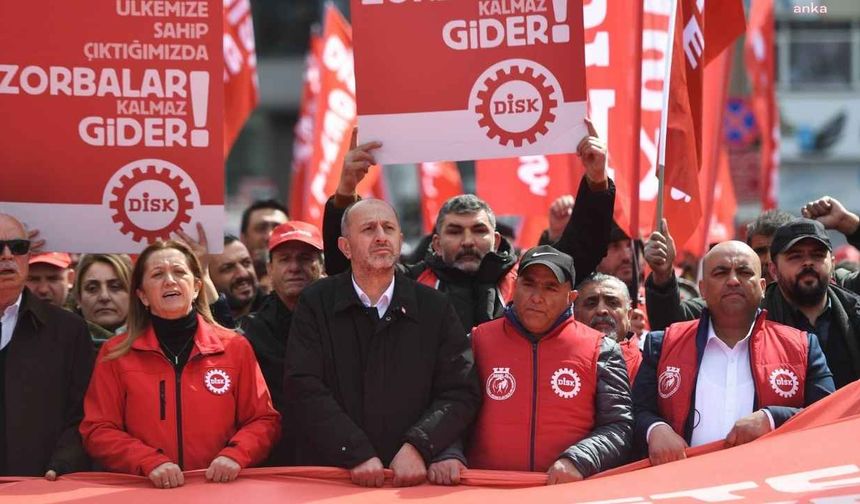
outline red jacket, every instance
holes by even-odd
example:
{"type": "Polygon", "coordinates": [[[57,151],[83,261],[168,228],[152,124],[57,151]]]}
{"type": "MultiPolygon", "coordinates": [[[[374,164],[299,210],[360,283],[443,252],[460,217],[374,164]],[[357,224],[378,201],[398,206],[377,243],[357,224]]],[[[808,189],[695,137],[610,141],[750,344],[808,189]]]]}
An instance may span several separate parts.
{"type": "Polygon", "coordinates": [[[603,334],[575,321],[572,317],[534,344],[524,336],[504,317],[477,326],[472,333],[472,345],[480,379],[484,385],[484,400],[476,422],[468,457],[471,467],[482,469],[537,471],[546,471],[567,449],[587,436],[594,428],[597,364],[603,334]]]}
{"type": "MultiPolygon", "coordinates": [[[[804,406],[805,385],[809,350],[807,333],[788,326],[766,320],[766,313],[762,311],[757,318],[750,337],[750,363],[756,398],[755,409],[765,406],[785,406],[799,408],[804,406]]],[[[685,436],[685,428],[693,403],[693,393],[697,380],[699,361],[696,339],[701,319],[672,324],[666,331],[657,368],[658,384],[657,406],[660,414],[680,436],[685,436]]]]}
{"type": "Polygon", "coordinates": [[[216,456],[227,456],[244,467],[262,462],[280,434],[280,415],[272,406],[270,395],[248,340],[231,331],[211,325],[198,316],[198,327],[189,360],[179,375],[162,351],[151,327],[134,341],[128,353],[116,359],[105,361],[104,356],[126,338],[125,334],[112,338],[101,349],[84,402],[84,418],[80,425],[84,446],[90,455],[109,470],[147,476],[155,467],[166,462],[175,462],[184,470],[205,469],[216,456]]]}

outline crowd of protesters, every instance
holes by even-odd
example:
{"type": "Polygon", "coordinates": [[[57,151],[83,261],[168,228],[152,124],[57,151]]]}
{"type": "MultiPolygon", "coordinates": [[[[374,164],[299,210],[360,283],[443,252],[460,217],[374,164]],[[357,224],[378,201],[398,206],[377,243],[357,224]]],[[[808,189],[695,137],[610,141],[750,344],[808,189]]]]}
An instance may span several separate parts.
{"type": "Polygon", "coordinates": [[[52,480],[65,473],[97,469],[147,476],[157,488],[182,486],[183,471],[205,469],[209,481],[230,482],[247,466],[320,465],[348,468],[354,484],[381,487],[386,467],[394,471],[394,485],[457,484],[465,468],[546,472],[550,484],[576,481],[641,457],[656,465],[684,458],[686,448],[722,440],[728,447],[749,442],[778,427],[805,406],[860,378],[860,280],[856,252],[834,251],[827,231],[843,233],[850,245],[860,246],[860,217],[829,196],[807,204],[798,218],[784,211],[767,211],[747,227],[746,240],[716,243],[702,259],[698,279],[677,267],[678,253],[666,221],[643,242],[630,237],[612,221],[615,187],[606,171],[606,148],[589,123],[589,133],[576,150],[586,169],[577,194],[561,197],[548,209],[550,226],[541,240],[520,255],[500,232],[493,210],[476,195],[457,195],[442,206],[425,252],[409,260],[401,255],[402,225],[394,208],[384,201],[357,197],[356,187],[374,163],[375,142],[354,147],[345,158],[339,185],[326,205],[322,228],[289,219],[285,207],[276,201],[255,202],[243,213],[240,236],[225,235],[223,253],[211,254],[203,230],[150,244],[140,255],[42,253],[38,234],[20,224],[27,216],[0,216],[0,475],[40,475],[52,480]]]}

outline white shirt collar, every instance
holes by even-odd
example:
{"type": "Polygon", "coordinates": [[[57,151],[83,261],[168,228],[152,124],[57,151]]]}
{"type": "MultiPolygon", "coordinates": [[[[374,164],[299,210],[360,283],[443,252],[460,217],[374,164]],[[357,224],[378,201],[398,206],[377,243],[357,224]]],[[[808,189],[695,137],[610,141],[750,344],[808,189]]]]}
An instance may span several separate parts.
{"type": "MultiPolygon", "coordinates": [[[[728,350],[728,345],[724,342],[716,335],[714,327],[713,320],[709,318],[708,331],[708,337],[705,345],[711,344],[713,340],[717,340],[724,347],[728,350]]],[[[753,321],[745,337],[739,341],[735,346],[741,345],[745,346],[749,344],[749,340],[754,327],[758,317],[756,317],[753,321]]]]}
{"type": "MultiPolygon", "coordinates": [[[[377,310],[379,317],[382,318],[392,301],[394,288],[394,279],[393,276],[391,282],[389,285],[380,297],[375,306],[377,310]]],[[[354,289],[360,300],[365,307],[370,307],[374,306],[367,295],[356,282],[354,276],[351,276],[354,289]]]]}
{"type": "Polygon", "coordinates": [[[11,340],[14,330],[16,326],[21,303],[22,303],[22,293],[19,293],[17,300],[13,304],[6,308],[2,314],[0,314],[0,325],[3,325],[0,329],[0,350],[6,347],[11,340]]]}

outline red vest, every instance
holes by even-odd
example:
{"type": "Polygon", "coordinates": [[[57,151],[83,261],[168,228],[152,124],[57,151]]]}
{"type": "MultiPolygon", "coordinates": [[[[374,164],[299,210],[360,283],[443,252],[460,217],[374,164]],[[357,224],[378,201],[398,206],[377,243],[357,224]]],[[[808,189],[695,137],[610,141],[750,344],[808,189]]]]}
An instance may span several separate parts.
{"type": "Polygon", "coordinates": [[[470,467],[482,469],[532,471],[546,471],[567,448],[581,440],[593,430],[598,356],[603,335],[571,318],[540,340],[534,352],[532,342],[518,331],[507,318],[503,317],[477,326],[472,333],[472,344],[478,373],[484,388],[483,405],[478,415],[468,455],[470,467]]]}
{"type": "Polygon", "coordinates": [[[643,360],[642,353],[639,347],[640,339],[635,333],[632,336],[619,343],[625,362],[627,369],[629,381],[631,389],[640,366],[643,360]]]}
{"type": "MultiPolygon", "coordinates": [[[[755,322],[750,341],[750,364],[756,395],[755,409],[768,406],[804,407],[804,389],[808,356],[808,342],[807,333],[766,319],[766,313],[763,309],[755,322]]],[[[692,404],[698,369],[696,340],[700,319],[673,324],[665,332],[660,359],[657,366],[658,384],[657,404],[659,413],[679,435],[685,436],[685,426],[692,404]]]]}
{"type": "MultiPolygon", "coordinates": [[[[511,302],[517,277],[517,267],[512,267],[500,280],[497,285],[498,292],[505,307],[511,302]]],[[[440,280],[436,274],[428,267],[420,274],[416,280],[419,283],[438,290],[440,280]]]]}

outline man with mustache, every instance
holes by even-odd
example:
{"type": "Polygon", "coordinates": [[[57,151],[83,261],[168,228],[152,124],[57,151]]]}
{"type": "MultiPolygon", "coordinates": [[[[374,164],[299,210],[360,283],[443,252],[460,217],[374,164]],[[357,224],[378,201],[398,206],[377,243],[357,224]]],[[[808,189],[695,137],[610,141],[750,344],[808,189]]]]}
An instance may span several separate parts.
{"type": "Polygon", "coordinates": [[[481,395],[469,341],[448,297],[411,279],[396,268],[401,249],[402,235],[397,215],[388,202],[368,198],[351,205],[343,214],[338,248],[350,262],[350,270],[319,280],[302,291],[295,309],[286,352],[285,394],[286,409],[294,414],[297,436],[295,464],[348,467],[353,483],[374,488],[383,485],[385,466],[393,470],[395,487],[424,483],[429,465],[445,456],[442,452],[461,436],[478,411],[481,395]]]}
{"type": "Polygon", "coordinates": [[[264,299],[264,294],[260,291],[252,258],[246,246],[237,237],[227,234],[224,238],[224,248],[222,254],[214,254],[209,257],[209,275],[218,293],[225,295],[233,318],[236,322],[241,322],[242,318],[260,309],[264,299]]]}
{"type": "MultiPolygon", "coordinates": [[[[487,203],[473,195],[459,195],[446,202],[440,210],[433,231],[432,252],[416,264],[403,266],[404,272],[411,278],[448,294],[466,330],[480,323],[500,317],[511,300],[515,281],[517,257],[511,244],[497,232],[495,214],[487,203]]],[[[590,121],[586,119],[589,134],[580,141],[577,151],[586,169],[567,225],[553,246],[573,257],[581,280],[594,269],[606,253],[616,188],[606,173],[606,148],[590,121]]],[[[345,270],[348,264],[336,247],[339,222],[344,208],[358,199],[355,188],[375,162],[373,151],[383,146],[378,142],[370,142],[353,148],[346,154],[338,188],[326,204],[323,227],[327,273],[331,275],[345,270]]]]}
{"type": "MultiPolygon", "coordinates": [[[[635,418],[634,444],[646,450],[653,466],[685,458],[685,448],[724,439],[727,446],[735,446],[754,440],[779,426],[802,408],[830,394],[834,389],[833,379],[815,334],[767,320],[764,312],[759,309],[765,285],[758,256],[747,244],[737,241],[718,243],[703,259],[703,275],[699,288],[708,306],[699,319],[673,324],[664,332],[651,332],[646,338],[641,366],[633,387],[634,414],[635,418]]],[[[772,245],[779,262],[782,249],[790,249],[809,237],[797,234],[804,229],[791,224],[778,230],[772,245]]]]}
{"type": "MultiPolygon", "coordinates": [[[[776,281],[767,286],[761,307],[767,310],[767,318],[817,335],[838,389],[860,377],[860,299],[857,273],[839,276],[836,283],[829,282],[833,273],[832,246],[823,224],[817,220],[801,218],[777,228],[770,246],[771,272],[776,281]]],[[[654,271],[653,280],[646,284],[647,306],[652,327],[659,327],[657,320],[663,323],[694,319],[702,313],[705,303],[701,298],[681,302],[671,284],[674,278],[671,267],[674,256],[674,246],[667,229],[666,234],[668,246],[646,247],[646,258],[654,271]]],[[[847,223],[838,227],[854,241],[857,237],[860,218],[852,214],[845,216],[847,223]]],[[[812,203],[803,209],[806,214],[810,207],[812,203]]],[[[832,212],[833,200],[828,198],[832,212]]]]}
{"type": "MultiPolygon", "coordinates": [[[[626,462],[632,427],[631,401],[625,365],[619,348],[615,341],[574,319],[570,304],[578,298],[573,286],[575,274],[573,258],[549,246],[538,246],[527,251],[519,264],[513,302],[501,318],[480,325],[472,331],[472,345],[480,379],[485,385],[484,403],[475,424],[467,452],[470,468],[547,472],[549,485],[577,481],[626,462]]],[[[447,483],[458,476],[460,467],[432,478],[447,483]]]]}
{"type": "Polygon", "coordinates": [[[577,320],[603,333],[608,337],[618,342],[626,363],[629,381],[632,385],[642,360],[640,348],[640,338],[633,332],[630,318],[633,311],[627,285],[617,277],[601,273],[596,273],[581,282],[577,289],[579,293],[574,305],[574,315],[577,320]]]}
{"type": "Polygon", "coordinates": [[[292,411],[288,411],[284,406],[284,371],[286,346],[294,311],[300,295],[304,289],[321,277],[323,269],[321,230],[309,223],[293,220],[277,226],[269,237],[268,263],[267,272],[273,287],[272,292],[266,296],[259,311],[252,313],[242,321],[241,329],[253,347],[272,398],[273,405],[281,412],[284,423],[281,439],[273,450],[268,463],[276,466],[291,465],[296,434],[291,422],[292,411]]]}
{"type": "Polygon", "coordinates": [[[89,464],[77,429],[83,415],[83,400],[93,367],[94,350],[85,321],[76,315],[41,299],[25,288],[28,275],[31,243],[22,224],[12,216],[0,213],[0,476],[43,476],[51,480],[64,473],[88,470],[89,464]]]}

